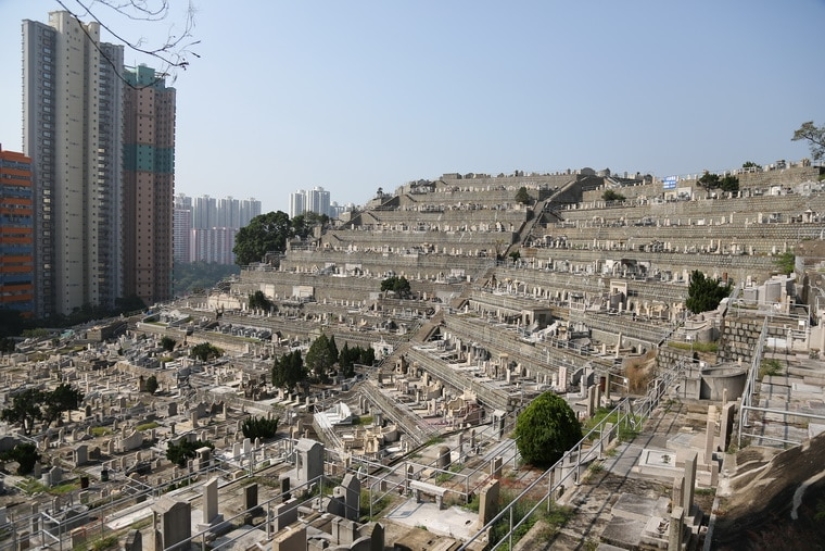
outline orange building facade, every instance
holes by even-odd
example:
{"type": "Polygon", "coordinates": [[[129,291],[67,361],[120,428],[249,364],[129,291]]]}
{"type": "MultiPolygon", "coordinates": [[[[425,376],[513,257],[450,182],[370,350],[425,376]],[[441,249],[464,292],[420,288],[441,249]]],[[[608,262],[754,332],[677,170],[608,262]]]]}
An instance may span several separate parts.
{"type": "Polygon", "coordinates": [[[27,317],[33,315],[34,309],[34,237],[32,171],[31,158],[19,152],[3,151],[0,145],[0,308],[18,310],[27,317]]]}

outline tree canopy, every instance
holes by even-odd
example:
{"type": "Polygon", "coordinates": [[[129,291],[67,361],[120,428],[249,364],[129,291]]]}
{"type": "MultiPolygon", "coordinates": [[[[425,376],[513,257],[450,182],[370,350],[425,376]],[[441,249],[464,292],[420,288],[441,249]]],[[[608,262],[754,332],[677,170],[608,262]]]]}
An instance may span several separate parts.
{"type": "Polygon", "coordinates": [[[614,201],[623,201],[626,199],[625,196],[611,189],[609,189],[604,191],[602,195],[602,199],[609,202],[614,201]]]}
{"type": "Polygon", "coordinates": [[[214,446],[211,442],[198,440],[192,441],[183,438],[179,443],[169,442],[166,453],[167,459],[180,467],[185,467],[188,460],[196,458],[196,450],[205,447],[214,450],[214,446]]]}
{"type": "Polygon", "coordinates": [[[294,390],[297,385],[306,380],[307,374],[302,357],[301,352],[297,350],[278,357],[275,361],[272,370],[272,383],[275,387],[285,389],[290,391],[294,390]]]}
{"type": "Polygon", "coordinates": [[[363,348],[357,345],[351,348],[345,343],[338,356],[338,362],[341,369],[341,374],[345,377],[351,377],[355,375],[354,363],[370,366],[375,362],[375,355],[374,351],[371,347],[363,348]]]}
{"type": "Polygon", "coordinates": [[[583,437],[581,427],[575,413],[564,399],[552,392],[545,392],[532,401],[518,416],[514,436],[519,451],[524,461],[535,466],[546,467],[554,464],[583,437]]]}
{"type": "Polygon", "coordinates": [[[526,187],[522,186],[518,190],[516,194],[515,199],[518,203],[525,204],[529,204],[532,200],[526,187]]]}
{"type": "Polygon", "coordinates": [[[331,346],[329,338],[325,334],[321,334],[311,345],[306,356],[306,366],[323,382],[328,379],[328,372],[338,360],[336,353],[331,346]]]}
{"type": "Polygon", "coordinates": [[[411,289],[409,281],[405,277],[391,276],[382,280],[380,289],[382,292],[389,291],[395,292],[398,297],[403,298],[409,296],[411,289]]]}
{"type": "Polygon", "coordinates": [[[241,428],[243,436],[252,440],[259,438],[264,439],[273,438],[276,434],[279,422],[277,417],[271,418],[253,416],[245,419],[242,423],[241,428]]]}
{"type": "Polygon", "coordinates": [[[220,357],[223,353],[221,349],[207,342],[201,343],[193,347],[190,351],[190,358],[198,359],[204,362],[220,357]]]}
{"type": "Polygon", "coordinates": [[[794,272],[795,268],[795,263],[796,257],[793,252],[788,251],[781,254],[775,259],[774,263],[777,267],[780,273],[784,275],[789,275],[794,272]]]}
{"type": "Polygon", "coordinates": [[[814,125],[813,121],[809,121],[802,124],[794,133],[791,141],[807,140],[813,160],[821,160],[825,155],[825,126],[818,127],[814,125]]]}
{"type": "Polygon", "coordinates": [[[15,445],[11,450],[0,452],[0,458],[4,461],[14,461],[18,463],[17,474],[23,476],[27,475],[33,471],[35,465],[40,458],[40,456],[35,445],[27,442],[15,445]]]}
{"type": "Polygon", "coordinates": [[[80,390],[70,385],[63,383],[51,391],[47,391],[35,388],[27,389],[13,396],[11,405],[0,411],[0,419],[12,423],[20,425],[25,435],[31,435],[36,421],[43,421],[47,426],[58,419],[64,412],[77,409],[82,401],[84,396],[80,390]]]}
{"type": "Polygon", "coordinates": [[[248,296],[248,305],[250,309],[255,309],[262,310],[266,312],[269,312],[275,308],[273,301],[267,298],[265,294],[262,291],[258,290],[248,296]]]}
{"type": "Polygon", "coordinates": [[[237,234],[233,251],[236,256],[236,263],[242,266],[261,261],[267,252],[285,252],[287,240],[295,236],[295,232],[288,215],[281,211],[264,214],[254,217],[247,226],[240,229],[237,234]]]}
{"type": "Polygon", "coordinates": [[[719,279],[714,279],[706,277],[704,273],[698,270],[695,270],[691,273],[688,290],[688,297],[685,303],[686,308],[692,312],[697,314],[706,311],[715,310],[723,299],[729,296],[732,290],[732,282],[724,283],[719,279]]]}

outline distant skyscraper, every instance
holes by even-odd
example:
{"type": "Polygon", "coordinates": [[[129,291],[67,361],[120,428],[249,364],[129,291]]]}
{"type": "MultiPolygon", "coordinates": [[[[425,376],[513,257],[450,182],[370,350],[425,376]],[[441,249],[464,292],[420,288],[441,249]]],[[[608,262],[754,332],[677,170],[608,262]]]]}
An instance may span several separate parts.
{"type": "Polygon", "coordinates": [[[121,185],[119,113],[121,106],[116,74],[119,70],[122,48],[99,43],[100,27],[96,21],[85,25],[67,12],[51,12],[48,25],[26,19],[23,24],[23,152],[31,157],[34,175],[35,240],[35,312],[38,317],[69,313],[86,304],[110,306],[118,289],[120,263],[117,248],[112,245],[118,233],[117,216],[121,185]]]}
{"type": "Polygon", "coordinates": [[[232,252],[237,231],[248,224],[252,218],[261,214],[261,202],[254,199],[238,200],[231,197],[217,199],[207,196],[191,198],[181,194],[176,197],[175,216],[175,260],[179,262],[215,262],[223,264],[234,264],[234,256],[232,252]]]}
{"type": "Polygon", "coordinates": [[[34,313],[34,281],[33,212],[32,167],[30,158],[18,152],[4,151],[0,148],[0,307],[19,311],[30,316],[34,313]]]}
{"type": "Polygon", "coordinates": [[[171,281],[173,254],[174,168],[176,89],[166,87],[164,78],[149,67],[142,65],[124,71],[129,86],[125,93],[124,111],[125,131],[124,159],[125,203],[125,240],[126,244],[124,288],[126,297],[136,293],[147,304],[170,299],[172,295],[171,281]]]}
{"type": "Polygon", "coordinates": [[[321,187],[316,187],[311,190],[306,190],[306,197],[305,212],[311,212],[329,215],[330,201],[330,193],[321,187]]]}
{"type": "Polygon", "coordinates": [[[176,205],[174,212],[174,249],[173,258],[176,263],[187,263],[191,262],[191,241],[192,219],[192,213],[191,209],[180,208],[176,205]]]}
{"type": "Polygon", "coordinates": [[[291,219],[306,212],[306,194],[304,190],[300,190],[290,194],[290,200],[289,215],[291,219]]]}

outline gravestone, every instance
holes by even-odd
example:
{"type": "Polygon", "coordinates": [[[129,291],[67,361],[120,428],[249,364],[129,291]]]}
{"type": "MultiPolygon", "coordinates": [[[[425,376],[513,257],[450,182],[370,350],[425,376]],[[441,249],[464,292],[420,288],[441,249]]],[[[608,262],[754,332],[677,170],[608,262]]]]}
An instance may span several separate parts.
{"type": "Polygon", "coordinates": [[[361,484],[357,477],[352,473],[348,473],[343,479],[341,486],[344,488],[345,506],[345,518],[357,521],[359,517],[360,505],[361,484]]]}
{"type": "Polygon", "coordinates": [[[75,447],[73,455],[74,455],[74,460],[75,466],[80,466],[86,464],[88,461],[88,448],[86,444],[82,444],[75,447]]]}
{"type": "Polygon", "coordinates": [[[155,549],[164,549],[175,546],[191,537],[191,507],[189,503],[176,501],[169,497],[162,497],[151,506],[153,512],[155,539],[155,549]]]}
{"type": "Polygon", "coordinates": [[[295,447],[296,467],[295,471],[296,475],[296,481],[300,484],[306,483],[315,479],[323,475],[324,447],[321,443],[310,439],[302,438],[297,443],[295,447]]]}
{"type": "Polygon", "coordinates": [[[483,487],[479,495],[479,510],[478,529],[483,528],[487,523],[491,521],[498,512],[498,501],[500,486],[499,480],[493,480],[483,487]]]}

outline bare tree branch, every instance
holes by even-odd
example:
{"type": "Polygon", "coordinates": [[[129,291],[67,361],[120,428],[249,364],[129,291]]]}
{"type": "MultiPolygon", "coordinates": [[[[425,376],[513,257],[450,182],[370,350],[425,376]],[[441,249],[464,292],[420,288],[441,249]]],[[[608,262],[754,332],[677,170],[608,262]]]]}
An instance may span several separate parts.
{"type": "MultiPolygon", "coordinates": [[[[55,0],[63,9],[77,19],[90,19],[97,23],[127,49],[152,57],[161,62],[162,66],[157,68],[160,79],[171,74],[174,83],[177,69],[188,69],[190,57],[201,58],[191,48],[199,44],[200,40],[194,40],[192,32],[195,26],[196,8],[189,0],[182,29],[176,31],[174,22],[170,25],[166,39],[161,44],[149,45],[144,37],[130,38],[123,33],[116,31],[111,23],[107,23],[113,15],[122,16],[130,20],[157,23],[167,20],[170,14],[169,0],[55,0]]],[[[98,50],[108,63],[115,65],[98,47],[98,50]]],[[[116,67],[117,74],[121,74],[121,68],[116,67]]]]}

